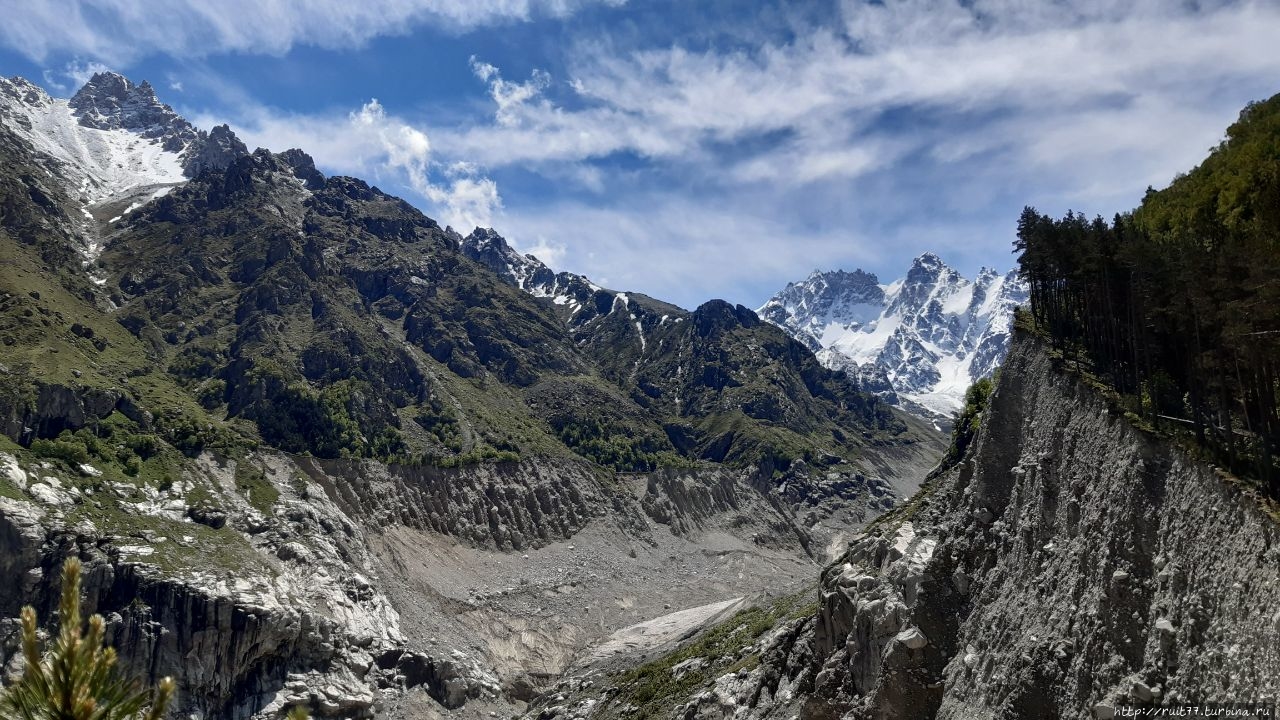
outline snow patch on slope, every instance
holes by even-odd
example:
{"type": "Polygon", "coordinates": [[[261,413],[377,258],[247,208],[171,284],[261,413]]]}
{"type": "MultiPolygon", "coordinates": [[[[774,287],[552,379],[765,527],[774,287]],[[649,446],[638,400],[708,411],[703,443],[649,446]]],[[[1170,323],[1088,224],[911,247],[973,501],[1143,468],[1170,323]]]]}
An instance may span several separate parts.
{"type": "Polygon", "coordinates": [[[975,381],[991,374],[1003,359],[1010,332],[1013,308],[1027,300],[1027,289],[1013,272],[1002,274],[984,268],[974,280],[965,279],[930,252],[916,258],[905,277],[883,286],[871,273],[837,271],[824,273],[816,271],[803,281],[790,284],[758,310],[761,317],[783,328],[815,351],[824,366],[847,373],[865,389],[929,414],[950,416],[962,407],[965,390],[975,381]]]}
{"type": "Polygon", "coordinates": [[[0,79],[15,90],[36,90],[26,93],[26,102],[12,101],[4,103],[6,124],[37,151],[55,160],[63,179],[72,195],[91,207],[122,196],[141,186],[172,185],[185,182],[180,153],[166,150],[160,138],[147,138],[135,131],[124,129],[99,129],[82,125],[67,100],[51,98],[40,89],[24,81],[0,79]],[[20,81],[27,87],[17,87],[20,81]]]}

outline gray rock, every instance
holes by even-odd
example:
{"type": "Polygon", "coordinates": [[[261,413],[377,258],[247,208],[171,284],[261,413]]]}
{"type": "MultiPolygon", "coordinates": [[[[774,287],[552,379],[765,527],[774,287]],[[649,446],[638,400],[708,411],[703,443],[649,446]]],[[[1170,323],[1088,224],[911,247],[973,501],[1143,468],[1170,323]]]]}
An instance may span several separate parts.
{"type": "Polygon", "coordinates": [[[200,524],[216,529],[222,529],[227,523],[227,513],[221,509],[208,506],[194,506],[187,509],[186,514],[191,520],[200,524]]]}
{"type": "Polygon", "coordinates": [[[1107,403],[1070,377],[1058,374],[1038,340],[1021,335],[1015,342],[967,461],[935,478],[927,503],[912,515],[854,539],[841,559],[823,572],[818,613],[797,636],[779,632],[762,653],[762,665],[733,698],[719,697],[720,681],[709,697],[687,705],[686,717],[748,720],[803,715],[805,708],[822,707],[833,716],[911,717],[962,720],[978,717],[1078,717],[1083,707],[1095,718],[1115,718],[1117,697],[1141,704],[1185,697],[1280,697],[1280,648],[1267,639],[1280,621],[1273,589],[1280,586],[1280,557],[1273,548],[1274,523],[1253,499],[1219,478],[1217,471],[1108,413],[1107,403]],[[904,640],[928,627],[927,644],[912,651],[904,640]],[[1143,677],[1153,668],[1174,670],[1154,687],[1143,677]],[[1101,562],[1109,562],[1114,572],[1088,573],[1101,562]],[[1149,582],[1143,572],[1150,566],[1161,582],[1149,582]],[[1196,642],[1181,652],[1178,639],[1196,642]],[[1125,508],[1143,508],[1137,518],[1125,508]]]}
{"type": "Polygon", "coordinates": [[[922,632],[917,628],[913,627],[898,633],[896,640],[912,650],[918,650],[928,646],[928,640],[922,632]]]}
{"type": "Polygon", "coordinates": [[[1155,695],[1150,687],[1141,681],[1135,681],[1130,688],[1130,696],[1139,702],[1145,703],[1150,702],[1154,699],[1155,695]]]}

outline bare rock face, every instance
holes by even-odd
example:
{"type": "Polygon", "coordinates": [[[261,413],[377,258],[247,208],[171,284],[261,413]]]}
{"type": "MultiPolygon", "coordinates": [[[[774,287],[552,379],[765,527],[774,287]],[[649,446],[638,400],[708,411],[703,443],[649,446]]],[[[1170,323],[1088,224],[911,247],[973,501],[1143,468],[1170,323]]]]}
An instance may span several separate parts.
{"type": "Polygon", "coordinates": [[[719,526],[754,527],[752,536],[757,544],[779,546],[799,544],[808,550],[813,540],[806,531],[797,525],[777,494],[754,492],[741,473],[721,469],[695,472],[668,470],[653,473],[648,478],[646,492],[641,502],[646,514],[657,522],[669,526],[672,532],[679,535],[687,535],[719,526]]]}
{"type": "MultiPolygon", "coordinates": [[[[613,502],[597,477],[582,464],[539,461],[473,466],[461,469],[445,469],[430,467],[391,467],[373,462],[303,460],[302,468],[340,499],[350,516],[376,526],[398,524],[450,536],[475,546],[509,550],[522,550],[573,536],[593,517],[604,514],[613,502]]],[[[632,508],[624,509],[622,517],[637,527],[642,521],[632,508]]]]}
{"type": "Polygon", "coordinates": [[[777,628],[761,654],[760,668],[724,677],[680,709],[685,718],[841,717],[856,718],[948,718],[1113,717],[1120,706],[1150,706],[1161,703],[1263,701],[1280,693],[1280,648],[1274,641],[1280,610],[1280,555],[1276,526],[1251,496],[1172,446],[1133,428],[1079,382],[1055,371],[1038,341],[1024,336],[1015,341],[973,452],[958,465],[933,480],[915,501],[917,509],[853,540],[847,552],[823,572],[817,616],[777,628]]]}
{"type": "Polygon", "coordinates": [[[70,99],[70,106],[83,126],[102,130],[125,129],[138,131],[143,137],[161,139],[166,150],[179,151],[196,138],[196,132],[193,126],[156,97],[153,87],[146,81],[136,85],[126,78],[114,72],[101,72],[96,74],[70,99]]]}
{"type": "Polygon", "coordinates": [[[33,604],[49,627],[54,623],[61,561],[72,555],[85,562],[85,610],[102,614],[126,669],[149,682],[172,674],[182,690],[179,711],[208,718],[276,718],[298,705],[323,718],[411,717],[476,705],[510,711],[616,628],[680,607],[722,599],[736,590],[791,589],[811,573],[808,540],[783,492],[762,486],[757,471],[685,470],[617,478],[584,463],[557,459],[474,465],[458,468],[396,467],[370,461],[321,460],[260,451],[238,460],[203,454],[168,486],[130,484],[86,465],[80,477],[61,477],[66,467],[0,452],[0,480],[9,496],[0,495],[0,576],[19,580],[0,589],[0,667],[11,678],[21,671],[16,617],[22,604],[33,604]]]}
{"type": "Polygon", "coordinates": [[[136,490],[107,482],[95,494],[54,476],[49,465],[24,467],[7,453],[0,460],[7,482],[25,490],[31,501],[0,497],[0,574],[20,581],[0,586],[0,665],[10,677],[20,671],[18,610],[31,603],[47,622],[55,616],[62,560],[72,555],[84,561],[85,610],[107,618],[107,642],[118,649],[124,667],[150,683],[171,674],[181,687],[180,710],[202,716],[228,718],[273,717],[296,705],[308,706],[317,717],[372,718],[386,700],[419,687],[445,707],[458,707],[470,699],[497,697],[501,687],[483,665],[461,650],[415,648],[399,629],[399,615],[382,590],[363,532],[318,486],[305,483],[298,468],[283,456],[260,457],[279,494],[267,515],[227,488],[237,468],[202,457],[203,477],[188,477],[168,490],[139,497],[136,490]],[[118,494],[124,510],[152,517],[153,530],[129,530],[129,536],[117,535],[109,517],[96,518],[100,494],[118,494]],[[183,494],[198,489],[204,504],[188,506],[183,494]]]}
{"type": "Polygon", "coordinates": [[[234,133],[227,124],[216,126],[208,132],[198,130],[196,139],[184,155],[183,166],[184,173],[190,177],[194,177],[205,171],[222,171],[229,167],[235,159],[249,155],[248,148],[234,133]]]}

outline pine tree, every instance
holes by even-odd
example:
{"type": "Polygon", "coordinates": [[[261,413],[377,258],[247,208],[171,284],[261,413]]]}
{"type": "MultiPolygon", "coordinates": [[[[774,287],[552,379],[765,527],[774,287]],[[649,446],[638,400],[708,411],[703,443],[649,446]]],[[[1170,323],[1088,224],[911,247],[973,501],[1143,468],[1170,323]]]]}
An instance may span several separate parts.
{"type": "Polygon", "coordinates": [[[59,610],[60,630],[52,646],[42,659],[37,633],[37,615],[30,605],[22,609],[22,649],[27,663],[22,678],[0,696],[0,707],[6,716],[21,720],[160,720],[174,695],[175,682],[166,677],[153,692],[142,689],[140,683],[119,674],[115,649],[103,647],[104,619],[96,614],[89,618],[86,633],[80,603],[81,562],[70,557],[63,566],[62,592],[59,610]]]}

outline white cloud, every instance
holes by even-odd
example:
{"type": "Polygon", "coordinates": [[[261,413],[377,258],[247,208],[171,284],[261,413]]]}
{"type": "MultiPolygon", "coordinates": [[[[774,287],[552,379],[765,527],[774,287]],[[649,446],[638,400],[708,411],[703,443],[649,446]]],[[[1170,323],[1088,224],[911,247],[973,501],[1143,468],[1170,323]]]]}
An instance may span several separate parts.
{"type": "Polygon", "coordinates": [[[227,52],[282,54],[300,43],[329,48],[358,47],[376,36],[404,34],[413,28],[428,24],[455,31],[546,16],[565,16],[586,5],[601,2],[616,6],[625,0],[361,0],[310,0],[304,3],[285,0],[176,0],[159,5],[149,0],[97,0],[89,5],[73,0],[43,0],[39,2],[6,3],[4,23],[0,23],[0,42],[39,62],[54,53],[67,53],[120,64],[157,52],[184,58],[227,52]]]}
{"type": "Polygon", "coordinates": [[[42,70],[42,76],[45,89],[57,93],[61,93],[67,91],[67,85],[58,79],[58,75],[49,69],[42,70]]]}
{"type": "MultiPolygon", "coordinates": [[[[521,83],[504,80],[496,66],[477,60],[476,56],[471,56],[470,63],[473,73],[482,81],[488,84],[490,97],[496,104],[495,120],[499,126],[510,127],[517,125],[521,122],[522,109],[530,101],[536,99],[550,84],[551,78],[547,72],[539,69],[534,70],[529,81],[521,83]]],[[[543,108],[550,107],[544,103],[543,108]]]]}
{"type": "Polygon", "coordinates": [[[539,235],[534,238],[533,243],[518,246],[524,252],[532,255],[552,269],[558,270],[562,268],[568,256],[568,249],[565,244],[551,240],[545,236],[539,235]]]}
{"type": "Polygon", "coordinates": [[[84,85],[95,73],[111,71],[110,67],[102,63],[93,61],[85,61],[78,58],[64,64],[62,68],[56,70],[48,68],[42,71],[42,76],[46,89],[59,93],[74,92],[84,85]]]}
{"type": "MultiPolygon", "coordinates": [[[[360,110],[348,114],[353,137],[373,144],[375,168],[399,170],[407,176],[411,187],[423,194],[429,185],[427,178],[431,147],[426,134],[410,125],[387,117],[384,109],[376,98],[362,106],[360,110]]],[[[361,161],[370,162],[363,157],[361,161]]]]}
{"type": "Polygon", "coordinates": [[[389,114],[377,99],[372,99],[357,110],[316,115],[292,114],[257,105],[241,106],[232,118],[196,115],[192,121],[203,128],[227,121],[247,145],[269,148],[278,151],[297,147],[311,154],[321,168],[330,172],[353,175],[383,185],[383,189],[394,194],[410,193],[424,199],[432,216],[465,232],[476,226],[491,224],[503,205],[496,183],[482,174],[476,166],[463,163],[438,166],[432,156],[432,144],[427,133],[407,121],[389,114]]]}
{"type": "MultiPolygon", "coordinates": [[[[59,74],[70,82],[70,89],[76,90],[88,82],[92,76],[98,73],[111,71],[110,67],[100,62],[77,60],[66,63],[59,74]]],[[[49,78],[47,72],[45,78],[49,78]]]]}
{"type": "Polygon", "coordinates": [[[614,289],[637,290],[691,309],[714,296],[745,304],[757,303],[761,287],[771,287],[781,278],[800,278],[817,264],[833,267],[841,263],[874,264],[882,259],[874,243],[854,242],[860,238],[846,229],[803,230],[783,218],[769,219],[741,211],[749,203],[711,203],[673,194],[659,193],[633,199],[644,210],[640,213],[625,203],[609,206],[569,201],[507,211],[505,236],[517,247],[531,253],[554,268],[580,273],[614,289]],[[804,253],[785,251],[786,244],[803,242],[804,253]]]}
{"type": "Polygon", "coordinates": [[[460,173],[450,171],[447,184],[425,186],[421,192],[439,208],[441,214],[455,229],[465,233],[476,227],[493,227],[495,217],[502,207],[502,202],[495,182],[472,171],[460,173]]]}
{"type": "MultiPolygon", "coordinates": [[[[754,54],[687,51],[677,48],[641,51],[624,57],[596,54],[599,48],[588,48],[578,60],[573,86],[588,105],[573,111],[541,104],[501,109],[519,118],[441,138],[489,164],[591,159],[622,151],[658,158],[700,157],[708,142],[733,143],[769,133],[793,133],[795,141],[778,145],[778,154],[811,156],[805,180],[852,174],[848,163],[819,161],[819,156],[844,154],[873,169],[882,163],[858,155],[871,143],[890,160],[901,150],[894,143],[879,143],[863,132],[886,112],[907,108],[920,115],[1002,111],[1037,120],[1122,97],[1178,97],[1190,102],[1233,80],[1280,75],[1280,56],[1270,50],[1280,28],[1280,7],[1249,2],[1198,15],[1169,8],[1169,4],[1089,2],[1069,13],[1023,9],[1043,4],[983,1],[964,8],[955,0],[909,0],[882,4],[850,3],[849,36],[820,31],[790,44],[767,46],[754,54]]],[[[1142,112],[1156,104],[1136,102],[1119,120],[1159,123],[1159,116],[1142,112]]],[[[950,125],[943,139],[953,144],[976,128],[950,125]]],[[[926,139],[914,126],[907,132],[926,139]]]]}
{"type": "Polygon", "coordinates": [[[1007,264],[1013,217],[1024,202],[1057,212],[1073,207],[1106,214],[1131,207],[1148,185],[1160,186],[1200,161],[1246,101],[1275,93],[1280,61],[1272,46],[1280,33],[1280,4],[1260,1],[1084,0],[1034,4],[1021,0],[845,0],[842,22],[744,50],[644,46],[623,52],[609,36],[585,41],[572,50],[563,84],[542,80],[505,91],[500,68],[476,60],[472,71],[491,88],[492,122],[432,130],[438,152],[481,162],[485,167],[534,169],[553,182],[581,176],[580,187],[621,193],[641,171],[650,178],[637,197],[606,198],[608,209],[593,209],[577,201],[553,202],[531,210],[509,201],[506,232],[515,237],[556,238],[570,266],[629,287],[688,301],[691,293],[726,294],[752,302],[815,262],[847,265],[934,247],[978,264],[1007,264]],[[622,153],[640,158],[643,171],[621,169],[610,160],[622,153]],[[547,87],[565,90],[553,102],[547,87]]]}

